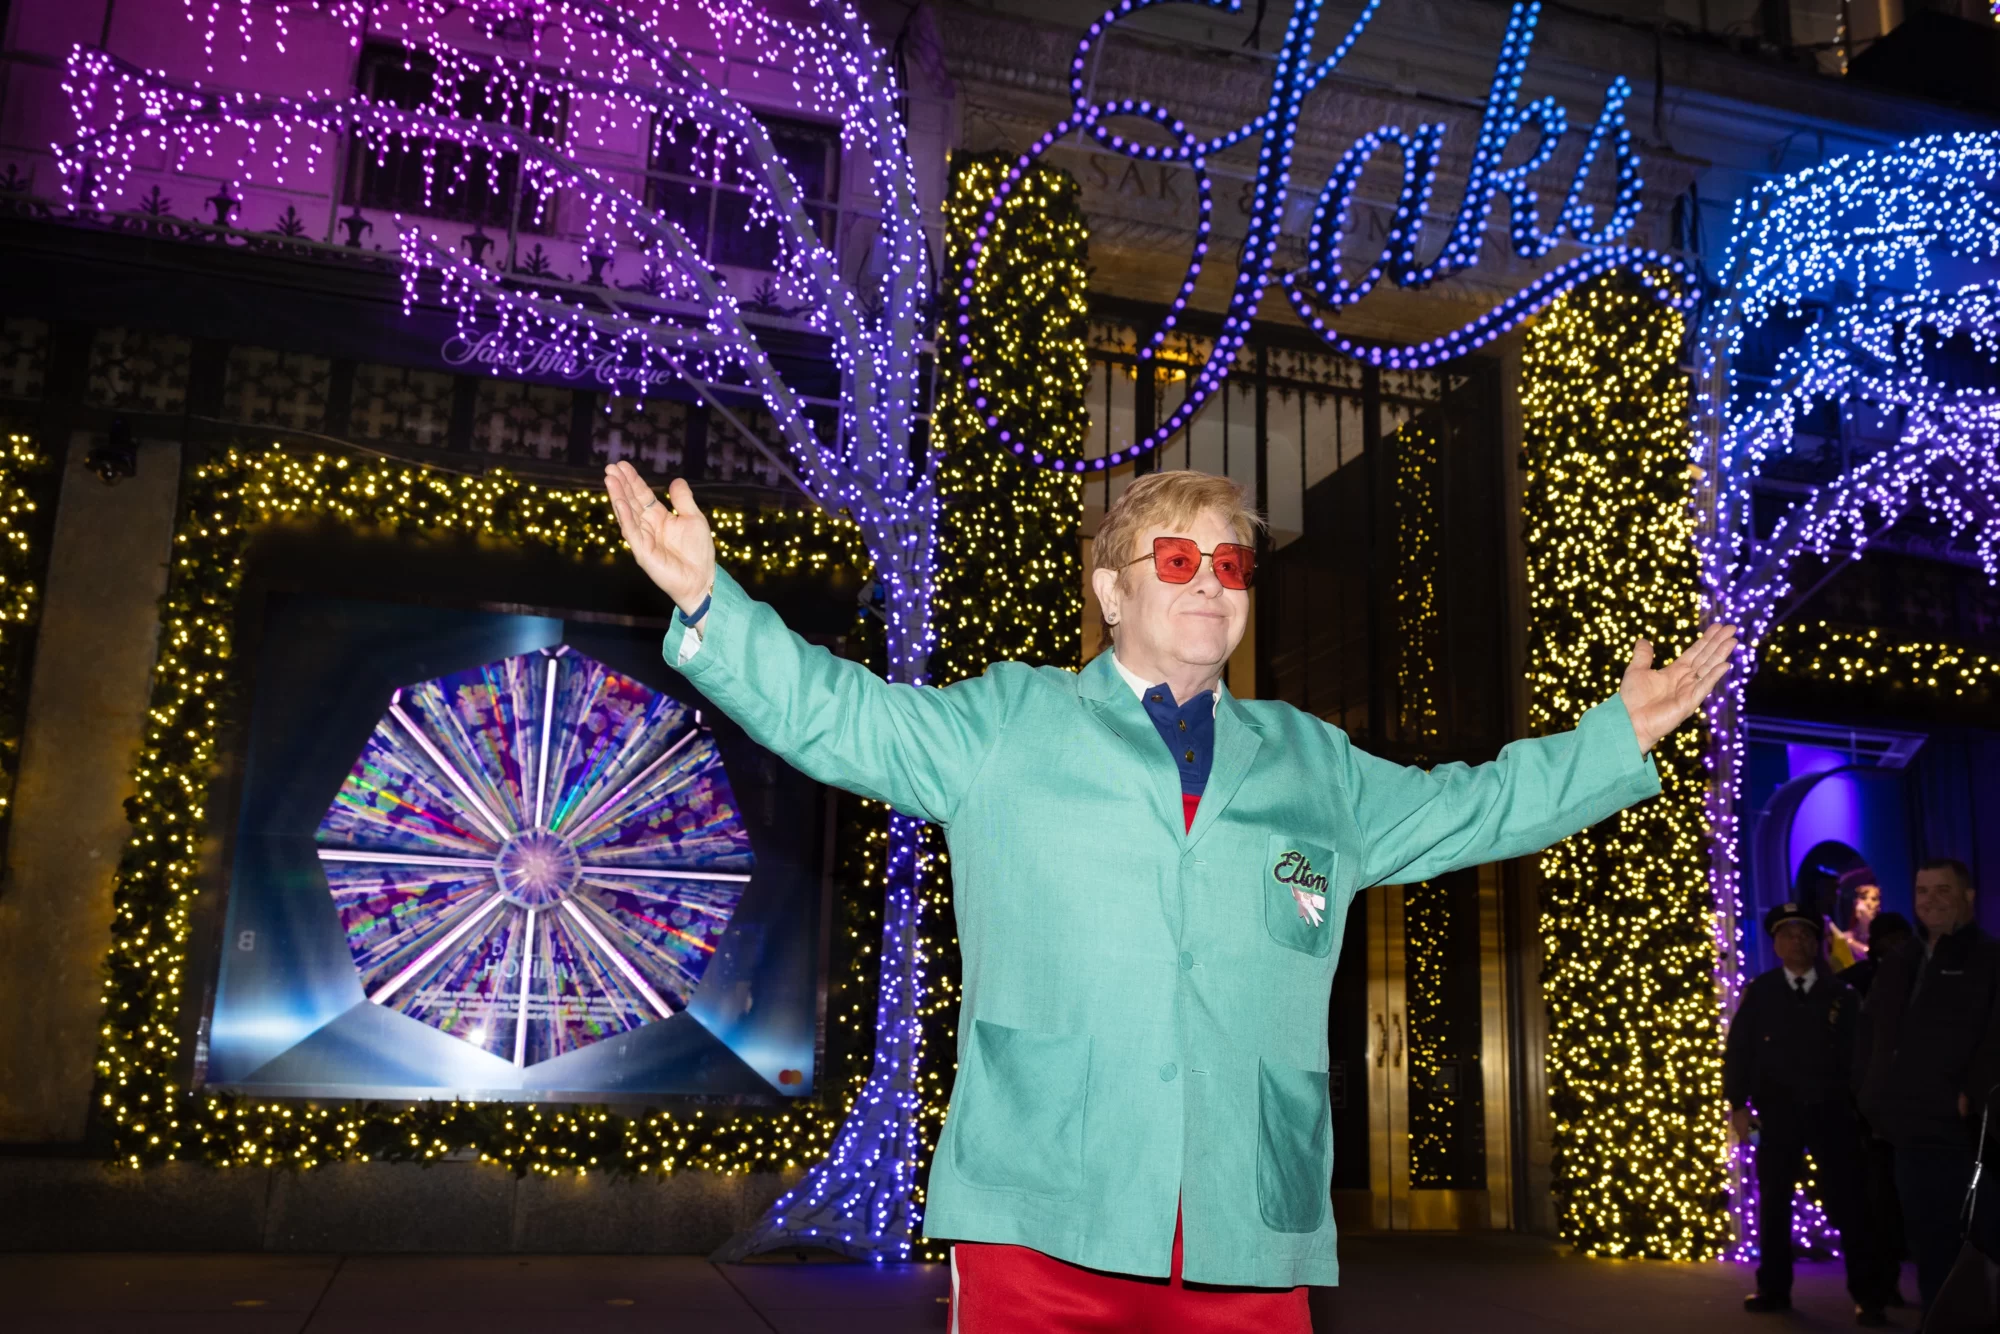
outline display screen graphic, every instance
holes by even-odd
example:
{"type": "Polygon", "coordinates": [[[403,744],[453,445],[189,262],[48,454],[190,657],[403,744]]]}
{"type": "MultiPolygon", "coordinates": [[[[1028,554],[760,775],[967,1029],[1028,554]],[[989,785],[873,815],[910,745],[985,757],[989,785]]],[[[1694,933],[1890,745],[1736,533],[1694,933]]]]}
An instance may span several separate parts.
{"type": "Polygon", "coordinates": [[[194,1071],[200,1085],[261,1097],[639,1103],[682,1097],[774,1106],[814,1092],[822,1016],[830,811],[827,791],[756,744],[661,658],[661,629],[610,619],[271,592],[250,628],[250,705],[240,755],[212,994],[194,1071]]]}
{"type": "Polygon", "coordinates": [[[750,878],[751,850],[714,740],[682,704],[579,653],[561,648],[508,658],[398,690],[318,828],[318,854],[367,998],[525,1066],[684,1011],[750,878]]]}

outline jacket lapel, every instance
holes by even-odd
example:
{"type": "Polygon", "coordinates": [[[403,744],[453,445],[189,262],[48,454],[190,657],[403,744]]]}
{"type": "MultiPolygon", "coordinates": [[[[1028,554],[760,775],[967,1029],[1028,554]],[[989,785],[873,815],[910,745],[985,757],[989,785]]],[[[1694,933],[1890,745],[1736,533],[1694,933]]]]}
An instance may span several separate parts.
{"type": "Polygon", "coordinates": [[[1181,812],[1179,775],[1169,752],[1140,701],[1115,668],[1108,648],[1087,664],[1080,675],[1079,694],[1092,714],[1130,746],[1147,769],[1151,780],[1151,800],[1177,834],[1185,825],[1181,812]]]}
{"type": "MultiPolygon", "coordinates": [[[[1096,717],[1132,747],[1152,775],[1156,798],[1174,831],[1184,831],[1178,770],[1150,718],[1111,660],[1108,649],[1084,668],[1079,680],[1079,694],[1096,717]]],[[[1262,731],[1224,685],[1218,691],[1213,764],[1192,828],[1182,834],[1188,845],[1199,840],[1235,796],[1252,769],[1262,742],[1262,731]]]]}
{"type": "Polygon", "coordinates": [[[1191,844],[1199,841],[1233,799],[1252,769],[1262,742],[1262,731],[1225,685],[1220,688],[1216,714],[1213,765],[1188,840],[1191,844]]]}

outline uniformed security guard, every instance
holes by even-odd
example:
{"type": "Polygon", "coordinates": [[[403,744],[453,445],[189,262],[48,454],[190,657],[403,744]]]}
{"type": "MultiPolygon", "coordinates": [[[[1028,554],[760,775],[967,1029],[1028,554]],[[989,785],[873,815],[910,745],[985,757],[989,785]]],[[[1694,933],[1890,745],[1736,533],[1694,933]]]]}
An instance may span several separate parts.
{"type": "Polygon", "coordinates": [[[1759,1194],[1757,1291],[1744,1299],[1746,1311],[1765,1313],[1789,1310],[1793,1271],[1791,1236],[1792,1202],[1807,1150],[1814,1156],[1824,1209],[1839,1232],[1858,1325],[1885,1325],[1883,1275],[1866,1206],[1863,1138],[1850,1090],[1860,998],[1854,990],[1836,978],[1823,960],[1824,922],[1815,912],[1789,901],[1767,912],[1764,923],[1781,963],[1747,985],[1727,1036],[1723,1084],[1738,1142],[1748,1140],[1750,1107],[1754,1106],[1760,1126],[1755,1168],[1759,1194]]]}

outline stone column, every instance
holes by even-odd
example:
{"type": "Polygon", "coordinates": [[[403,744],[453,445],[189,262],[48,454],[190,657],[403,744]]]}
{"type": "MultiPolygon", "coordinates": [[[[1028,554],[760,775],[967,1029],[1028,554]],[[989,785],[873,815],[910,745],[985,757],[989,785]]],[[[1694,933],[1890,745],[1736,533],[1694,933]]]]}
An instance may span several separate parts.
{"type": "Polygon", "coordinates": [[[0,885],[0,1009],[9,1019],[0,1029],[0,1141],[58,1143],[79,1141],[85,1134],[100,1024],[102,967],[109,941],[113,874],[129,831],[124,811],[148,701],[178,493],[181,452],[178,442],[141,441],[138,475],[109,487],[81,466],[95,439],[88,431],[71,435],[60,491],[23,739],[6,878],[0,885]]]}

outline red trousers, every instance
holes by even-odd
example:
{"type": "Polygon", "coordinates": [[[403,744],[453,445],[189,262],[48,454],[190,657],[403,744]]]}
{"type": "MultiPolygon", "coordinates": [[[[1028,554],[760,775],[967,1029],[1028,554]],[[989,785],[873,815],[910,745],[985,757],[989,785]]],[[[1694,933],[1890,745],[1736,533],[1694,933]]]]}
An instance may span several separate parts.
{"type": "Polygon", "coordinates": [[[1278,1289],[1188,1286],[1182,1281],[1182,1232],[1178,1210],[1169,1279],[1161,1280],[1108,1273],[1072,1265],[1022,1246],[965,1242],[952,1247],[951,1334],[1313,1334],[1305,1287],[1278,1289]]]}

